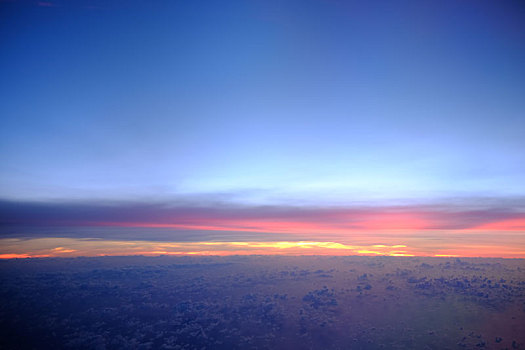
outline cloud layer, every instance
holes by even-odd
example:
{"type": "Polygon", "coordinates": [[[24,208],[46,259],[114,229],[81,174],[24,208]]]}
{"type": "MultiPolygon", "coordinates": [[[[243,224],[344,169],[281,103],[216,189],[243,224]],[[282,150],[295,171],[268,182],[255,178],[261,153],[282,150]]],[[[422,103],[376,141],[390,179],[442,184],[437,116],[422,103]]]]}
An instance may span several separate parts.
{"type": "Polygon", "coordinates": [[[157,203],[125,203],[121,202],[97,204],[91,203],[48,203],[0,201],[0,223],[5,226],[102,226],[168,228],[193,230],[238,231],[308,234],[338,233],[350,231],[405,231],[452,230],[525,231],[525,199],[512,199],[500,200],[484,198],[469,200],[452,200],[446,203],[390,205],[359,205],[342,207],[286,206],[253,206],[211,201],[180,201],[157,203]]]}

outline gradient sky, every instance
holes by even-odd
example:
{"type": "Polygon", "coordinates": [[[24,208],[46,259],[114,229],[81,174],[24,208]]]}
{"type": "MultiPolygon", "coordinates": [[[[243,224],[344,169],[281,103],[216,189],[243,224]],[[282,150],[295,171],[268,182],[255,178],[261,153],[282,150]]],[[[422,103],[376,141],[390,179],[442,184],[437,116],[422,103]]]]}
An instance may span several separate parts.
{"type": "Polygon", "coordinates": [[[0,0],[0,202],[2,224],[60,225],[123,225],[189,227],[204,229],[322,232],[356,229],[365,230],[466,230],[519,231],[525,248],[525,5],[520,1],[345,1],[333,0],[271,1],[54,1],[0,0]],[[128,208],[160,208],[160,215],[137,209],[138,217],[121,214],[128,208]],[[351,222],[340,226],[341,210],[351,216],[351,222]],[[98,213],[107,205],[117,208],[105,216],[98,213]],[[248,218],[239,216],[237,208],[250,212],[248,218]],[[236,209],[217,214],[217,206],[236,209]],[[185,212],[205,208],[188,219],[185,212]],[[72,202],[77,214],[65,208],[72,202]],[[165,207],[178,209],[167,216],[165,207]],[[256,209],[274,207],[274,212],[256,209]]]}

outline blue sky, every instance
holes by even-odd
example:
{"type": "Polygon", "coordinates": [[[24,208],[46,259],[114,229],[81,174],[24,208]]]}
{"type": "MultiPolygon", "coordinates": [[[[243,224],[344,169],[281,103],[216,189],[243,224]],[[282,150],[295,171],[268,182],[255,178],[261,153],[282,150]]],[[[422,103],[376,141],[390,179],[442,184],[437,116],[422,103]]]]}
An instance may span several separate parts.
{"type": "Polygon", "coordinates": [[[2,199],[24,201],[77,200],[163,200],[185,195],[227,194],[240,203],[306,202],[321,205],[356,201],[482,196],[519,197],[525,194],[525,7],[518,1],[404,1],[382,2],[311,1],[128,1],[124,2],[68,1],[14,1],[2,1],[0,81],[0,186],[2,199]]]}

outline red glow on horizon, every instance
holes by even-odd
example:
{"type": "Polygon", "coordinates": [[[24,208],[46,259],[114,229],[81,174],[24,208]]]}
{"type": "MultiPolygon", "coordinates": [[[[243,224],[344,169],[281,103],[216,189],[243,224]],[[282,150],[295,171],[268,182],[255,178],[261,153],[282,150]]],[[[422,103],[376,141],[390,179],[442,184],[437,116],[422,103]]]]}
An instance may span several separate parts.
{"type": "MultiPolygon", "coordinates": [[[[166,228],[177,230],[214,231],[223,233],[206,236],[226,240],[231,237],[239,242],[178,242],[90,240],[49,238],[48,241],[35,239],[23,240],[6,240],[0,247],[0,259],[57,256],[61,257],[115,255],[275,255],[335,255],[481,257],[525,258],[525,218],[504,216],[494,214],[484,217],[478,212],[449,213],[425,211],[408,212],[404,210],[385,209],[356,211],[334,210],[274,212],[265,211],[244,213],[229,211],[219,213],[191,212],[187,217],[180,214],[170,219],[161,214],[157,221],[101,222],[86,222],[87,226],[132,228],[136,227],[153,229],[166,228]],[[285,234],[293,235],[291,241],[257,242],[242,241],[243,234],[232,234],[227,232],[261,233],[260,238],[280,239],[285,234]]],[[[250,239],[257,235],[251,234],[243,238],[250,239]]],[[[169,237],[169,233],[164,232],[162,237],[169,237]]]]}
{"type": "MultiPolygon", "coordinates": [[[[88,223],[87,226],[130,227],[157,228],[166,228],[196,230],[247,232],[303,234],[315,234],[336,233],[381,231],[385,232],[392,231],[400,234],[428,230],[451,230],[440,228],[440,226],[448,227],[446,222],[440,223],[435,220],[425,218],[421,215],[402,213],[380,213],[382,214],[366,215],[358,221],[354,219],[347,222],[337,221],[333,222],[303,221],[282,220],[212,219],[203,218],[195,219],[195,223],[189,221],[182,223],[158,222],[108,222],[88,223]]],[[[495,221],[479,225],[454,230],[468,232],[474,230],[503,231],[525,231],[525,218],[495,221]]]]}
{"type": "Polygon", "coordinates": [[[505,220],[502,221],[483,224],[474,229],[481,230],[488,230],[495,231],[493,230],[510,231],[525,231],[525,218],[519,218],[515,219],[505,220]]]}

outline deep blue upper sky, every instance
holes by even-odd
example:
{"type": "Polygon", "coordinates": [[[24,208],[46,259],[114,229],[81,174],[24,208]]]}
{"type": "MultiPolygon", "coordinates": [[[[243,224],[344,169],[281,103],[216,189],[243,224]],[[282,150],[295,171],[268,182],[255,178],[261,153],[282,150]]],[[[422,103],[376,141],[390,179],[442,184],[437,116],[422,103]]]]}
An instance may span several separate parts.
{"type": "Polygon", "coordinates": [[[60,200],[165,198],[190,193],[233,193],[238,201],[255,202],[306,200],[312,203],[329,203],[368,199],[421,198],[482,195],[525,196],[525,7],[521,1],[348,1],[326,0],[304,1],[11,1],[1,0],[0,41],[0,185],[2,198],[16,200],[60,200]]]}

